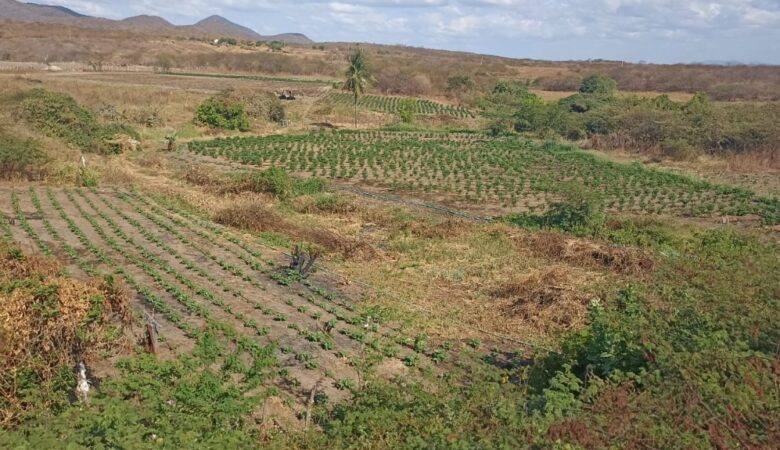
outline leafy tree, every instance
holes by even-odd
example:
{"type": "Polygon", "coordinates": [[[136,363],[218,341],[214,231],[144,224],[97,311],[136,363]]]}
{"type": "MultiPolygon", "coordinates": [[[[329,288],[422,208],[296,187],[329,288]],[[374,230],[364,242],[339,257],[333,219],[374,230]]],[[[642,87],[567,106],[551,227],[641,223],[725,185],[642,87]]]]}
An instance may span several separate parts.
{"type": "Polygon", "coordinates": [[[596,74],[587,77],[583,79],[580,89],[580,92],[586,94],[593,94],[607,96],[612,96],[617,88],[617,84],[615,80],[603,75],[596,74]]]}
{"type": "Polygon", "coordinates": [[[346,79],[343,85],[343,89],[352,93],[354,97],[355,128],[357,128],[357,109],[358,97],[363,94],[368,86],[373,83],[374,79],[370,72],[365,53],[362,49],[358,48],[348,57],[349,66],[346,72],[346,79]]]}

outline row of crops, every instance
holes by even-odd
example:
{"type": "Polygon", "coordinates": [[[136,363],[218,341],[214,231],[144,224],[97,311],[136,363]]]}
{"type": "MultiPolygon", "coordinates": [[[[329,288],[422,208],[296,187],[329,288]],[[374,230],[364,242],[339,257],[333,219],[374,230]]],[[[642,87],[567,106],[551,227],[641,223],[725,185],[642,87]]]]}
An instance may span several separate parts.
{"type": "Polygon", "coordinates": [[[224,158],[261,167],[281,167],[295,174],[376,185],[403,192],[443,195],[455,202],[499,205],[514,211],[541,213],[554,201],[558,201],[574,188],[582,189],[595,196],[607,211],[695,216],[740,216],[755,214],[774,224],[780,219],[780,202],[776,199],[761,198],[744,189],[720,186],[679,175],[645,168],[641,164],[624,165],[603,160],[569,146],[555,143],[540,143],[514,136],[491,138],[477,134],[458,133],[364,132],[340,131],[297,135],[240,137],[191,142],[188,149],[200,155],[224,158]]]}
{"type": "MultiPolygon", "coordinates": [[[[133,191],[98,192],[94,190],[31,188],[25,191],[12,191],[0,204],[0,210],[13,212],[0,215],[0,229],[5,238],[34,245],[42,254],[67,258],[74,276],[114,276],[122,279],[142,297],[145,308],[188,338],[199,342],[215,337],[236,343],[238,352],[247,354],[232,359],[232,369],[245,377],[243,389],[252,390],[267,379],[270,361],[278,358],[280,384],[299,387],[295,372],[318,371],[320,377],[331,382],[322,391],[333,396],[356,387],[357,376],[353,357],[370,355],[375,364],[387,359],[396,359],[408,367],[431,367],[461,357],[451,342],[434,343],[424,334],[408,335],[389,323],[376,311],[363,311],[349,299],[306,280],[301,280],[279,268],[259,251],[256,245],[209,221],[198,217],[164,198],[149,196],[133,191]]],[[[163,339],[170,330],[163,326],[163,339]]]]}
{"type": "MultiPolygon", "coordinates": [[[[365,109],[394,114],[398,113],[403,102],[408,102],[412,107],[413,113],[417,115],[446,115],[461,118],[469,118],[474,117],[473,113],[465,107],[448,105],[428,100],[413,98],[389,96],[369,95],[363,95],[358,98],[358,106],[365,109]]],[[[354,106],[354,98],[352,94],[348,93],[331,93],[325,97],[324,101],[331,104],[354,106]]]]}

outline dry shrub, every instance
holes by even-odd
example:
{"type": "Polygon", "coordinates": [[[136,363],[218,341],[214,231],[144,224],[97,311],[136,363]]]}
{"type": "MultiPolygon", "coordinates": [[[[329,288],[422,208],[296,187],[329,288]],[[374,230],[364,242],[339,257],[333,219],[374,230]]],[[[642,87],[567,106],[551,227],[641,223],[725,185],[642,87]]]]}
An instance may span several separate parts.
{"type": "Polygon", "coordinates": [[[269,231],[286,233],[295,226],[286,221],[276,213],[258,204],[247,204],[243,205],[235,205],[222,209],[215,215],[214,220],[219,223],[237,228],[253,231],[269,231]]]}
{"type": "Polygon", "coordinates": [[[207,169],[200,165],[189,165],[184,171],[182,175],[183,179],[189,183],[199,186],[211,186],[215,184],[214,176],[212,171],[207,169]]]}
{"type": "Polygon", "coordinates": [[[274,212],[256,203],[234,205],[223,209],[215,215],[214,220],[219,223],[241,229],[257,232],[269,231],[279,233],[287,236],[294,240],[307,241],[321,246],[329,253],[337,253],[346,258],[364,260],[369,260],[378,257],[379,253],[369,243],[362,240],[350,238],[328,230],[303,227],[286,220],[274,212]]]}
{"type": "Polygon", "coordinates": [[[64,370],[70,370],[77,362],[121,346],[125,343],[122,332],[107,338],[109,329],[121,329],[130,321],[129,298],[126,287],[115,280],[91,279],[83,281],[60,276],[61,267],[55,261],[35,256],[26,257],[17,249],[2,245],[0,254],[0,356],[0,425],[11,423],[30,408],[41,406],[33,403],[49,398],[45,393],[30,401],[30,389],[43,390],[64,370]]]}
{"type": "Polygon", "coordinates": [[[518,316],[527,321],[546,326],[551,325],[566,329],[581,325],[585,319],[588,297],[576,288],[573,281],[564,269],[555,267],[521,277],[504,283],[492,292],[495,297],[512,300],[504,309],[504,313],[513,316],[518,316]]]}
{"type": "Polygon", "coordinates": [[[780,157],[776,151],[757,151],[753,152],[731,153],[726,156],[727,165],[729,170],[744,173],[752,173],[758,171],[764,171],[768,169],[780,169],[780,157]]]}
{"type": "Polygon", "coordinates": [[[410,225],[409,230],[415,236],[432,239],[449,239],[456,238],[472,230],[473,224],[461,219],[447,219],[438,223],[433,223],[415,222],[410,225]]]}
{"type": "Polygon", "coordinates": [[[522,241],[521,245],[530,247],[535,254],[576,265],[602,267],[617,273],[636,275],[650,272],[654,270],[656,262],[650,255],[640,249],[625,247],[615,247],[604,243],[600,243],[567,237],[559,232],[551,231],[542,231],[528,236],[522,241]]]}

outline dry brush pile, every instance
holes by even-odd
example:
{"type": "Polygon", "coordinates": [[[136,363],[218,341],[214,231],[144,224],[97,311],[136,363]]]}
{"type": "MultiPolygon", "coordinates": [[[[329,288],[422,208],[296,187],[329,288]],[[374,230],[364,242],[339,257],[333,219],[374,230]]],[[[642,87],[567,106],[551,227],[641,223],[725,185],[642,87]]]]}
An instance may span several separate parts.
{"type": "Polygon", "coordinates": [[[26,411],[46,405],[56,407],[57,399],[49,394],[65,385],[73,386],[73,367],[80,361],[121,348],[126,343],[123,330],[131,318],[127,292],[123,284],[117,280],[96,278],[85,280],[76,280],[63,275],[62,266],[52,259],[40,256],[26,256],[17,248],[1,242],[0,247],[0,425],[6,425],[19,419],[26,411]]]}

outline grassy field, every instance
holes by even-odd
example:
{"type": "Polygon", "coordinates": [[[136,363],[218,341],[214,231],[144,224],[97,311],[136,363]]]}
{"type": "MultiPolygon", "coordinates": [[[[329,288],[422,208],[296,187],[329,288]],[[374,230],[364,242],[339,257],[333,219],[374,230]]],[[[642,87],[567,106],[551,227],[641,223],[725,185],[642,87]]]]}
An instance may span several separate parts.
{"type": "Polygon", "coordinates": [[[587,151],[557,139],[533,139],[515,132],[493,133],[479,112],[418,97],[411,104],[417,123],[398,123],[400,96],[361,96],[358,130],[342,130],[353,122],[350,96],[295,76],[66,73],[3,75],[0,87],[0,155],[4,179],[0,184],[0,321],[0,353],[0,447],[7,448],[627,448],[771,448],[780,439],[778,375],[779,268],[777,174],[769,169],[744,174],[722,160],[701,159],[674,163],[629,154],[587,151]],[[281,86],[297,89],[301,99],[284,103],[285,124],[257,114],[245,132],[209,128],[194,118],[205,99],[222,99],[235,115],[267,107],[268,95],[281,86]],[[139,139],[136,149],[115,152],[104,130],[120,129],[139,139]],[[88,402],[74,397],[82,362],[91,385],[88,402]],[[310,274],[295,264],[295,254],[317,258],[310,274]],[[156,330],[158,352],[149,354],[148,329],[156,330]],[[58,108],[41,108],[43,101],[57,102],[58,108]]]}

